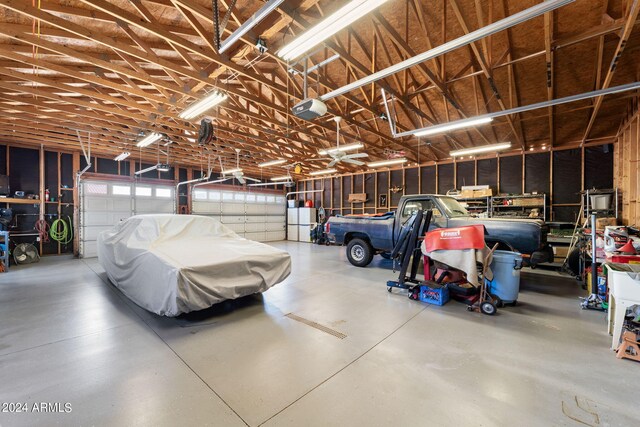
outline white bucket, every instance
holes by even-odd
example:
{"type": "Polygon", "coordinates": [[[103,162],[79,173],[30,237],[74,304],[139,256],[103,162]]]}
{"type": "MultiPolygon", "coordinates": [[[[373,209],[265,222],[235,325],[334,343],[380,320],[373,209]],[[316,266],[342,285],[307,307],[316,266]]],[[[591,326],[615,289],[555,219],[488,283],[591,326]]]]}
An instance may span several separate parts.
{"type": "Polygon", "coordinates": [[[609,209],[611,204],[612,194],[602,194],[600,195],[590,195],[591,208],[595,210],[604,210],[609,209]]]}

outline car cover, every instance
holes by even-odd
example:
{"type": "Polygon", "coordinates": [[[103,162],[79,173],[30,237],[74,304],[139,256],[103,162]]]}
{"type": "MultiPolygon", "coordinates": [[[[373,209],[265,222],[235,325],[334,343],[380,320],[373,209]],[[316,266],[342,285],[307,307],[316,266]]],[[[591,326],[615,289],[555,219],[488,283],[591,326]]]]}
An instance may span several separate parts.
{"type": "Polygon", "coordinates": [[[290,255],[285,251],[267,245],[242,238],[215,219],[203,216],[169,215],[142,215],[130,217],[109,230],[101,233],[98,238],[98,257],[110,280],[129,298],[142,307],[159,315],[172,316],[209,307],[215,303],[264,291],[285,279],[291,272],[290,255]]]}

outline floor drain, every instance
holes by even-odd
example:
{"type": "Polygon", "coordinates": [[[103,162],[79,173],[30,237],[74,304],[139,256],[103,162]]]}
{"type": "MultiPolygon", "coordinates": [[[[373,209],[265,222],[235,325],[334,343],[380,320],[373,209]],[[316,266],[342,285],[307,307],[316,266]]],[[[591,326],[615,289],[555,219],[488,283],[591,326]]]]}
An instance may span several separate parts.
{"type": "Polygon", "coordinates": [[[302,323],[324,332],[340,339],[343,339],[347,337],[347,335],[315,322],[296,315],[292,313],[284,315],[291,319],[302,323]]]}

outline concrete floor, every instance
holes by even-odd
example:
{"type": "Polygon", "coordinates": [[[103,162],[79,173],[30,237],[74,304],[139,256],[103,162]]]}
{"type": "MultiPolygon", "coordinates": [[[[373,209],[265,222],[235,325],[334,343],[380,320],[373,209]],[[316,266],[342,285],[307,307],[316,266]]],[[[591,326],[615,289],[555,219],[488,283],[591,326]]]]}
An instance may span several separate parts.
{"type": "Polygon", "coordinates": [[[0,413],[0,425],[92,425],[339,426],[426,425],[449,426],[615,426],[640,425],[640,407],[634,394],[640,381],[640,363],[619,359],[610,351],[604,313],[581,311],[577,297],[583,292],[572,279],[541,273],[523,273],[519,306],[504,308],[492,317],[466,311],[464,305],[452,301],[442,308],[411,301],[402,293],[387,293],[384,282],[395,277],[388,261],[378,260],[365,270],[349,266],[342,248],[283,242],[274,244],[291,252],[294,270],[289,278],[264,294],[177,319],[161,318],[135,306],[110,285],[96,259],[44,258],[39,264],[14,268],[7,274],[0,274],[0,403],[27,403],[29,413],[0,413]],[[71,403],[70,413],[33,413],[33,403],[71,403]],[[326,332],[285,315],[291,313],[330,329],[326,332]],[[334,336],[332,330],[347,337],[334,336]]]}

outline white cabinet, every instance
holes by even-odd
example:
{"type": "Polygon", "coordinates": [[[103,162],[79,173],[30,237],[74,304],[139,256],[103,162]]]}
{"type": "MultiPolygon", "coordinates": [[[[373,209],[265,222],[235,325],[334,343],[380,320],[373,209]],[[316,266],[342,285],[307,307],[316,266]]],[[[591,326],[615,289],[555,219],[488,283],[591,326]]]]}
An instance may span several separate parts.
{"type": "Polygon", "coordinates": [[[292,241],[298,241],[298,225],[288,225],[287,228],[287,240],[292,241]]]}
{"type": "Polygon", "coordinates": [[[316,222],[317,218],[316,212],[316,208],[298,208],[298,224],[304,225],[313,224],[316,222]]]}
{"type": "Polygon", "coordinates": [[[288,208],[287,211],[287,224],[291,225],[295,225],[299,224],[299,219],[298,208],[288,208]]]}
{"type": "Polygon", "coordinates": [[[310,243],[311,241],[311,229],[315,227],[315,225],[299,225],[298,228],[298,241],[301,242],[310,243]]]}

